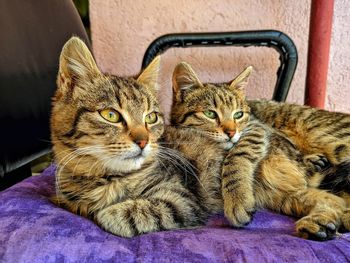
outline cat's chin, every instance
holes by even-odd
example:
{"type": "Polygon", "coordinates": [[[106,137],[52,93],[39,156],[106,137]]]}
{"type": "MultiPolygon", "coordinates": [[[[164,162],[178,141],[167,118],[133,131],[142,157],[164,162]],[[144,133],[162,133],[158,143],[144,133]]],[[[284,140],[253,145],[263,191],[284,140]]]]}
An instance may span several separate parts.
{"type": "Polygon", "coordinates": [[[117,173],[127,173],[139,170],[142,166],[146,158],[145,156],[140,155],[133,158],[121,159],[117,158],[114,160],[109,161],[108,167],[114,172],[117,173]]]}
{"type": "Polygon", "coordinates": [[[114,172],[117,173],[127,173],[139,170],[142,166],[146,159],[150,157],[152,150],[149,144],[141,151],[138,147],[137,150],[128,152],[125,156],[119,156],[111,159],[107,161],[106,166],[114,172]]]}
{"type": "Polygon", "coordinates": [[[228,149],[229,151],[232,147],[233,149],[234,143],[230,141],[226,141],[228,142],[221,142],[220,144],[220,148],[221,148],[227,151],[228,149]]]}
{"type": "Polygon", "coordinates": [[[238,142],[239,138],[240,140],[241,134],[240,132],[236,132],[234,136],[231,138],[231,142],[235,143],[238,142]]]}
{"type": "Polygon", "coordinates": [[[220,141],[216,141],[219,143],[220,147],[221,148],[225,150],[230,150],[235,144],[236,143],[238,142],[241,136],[241,134],[242,133],[238,132],[229,140],[228,141],[228,137],[223,139],[226,141],[218,140],[220,141]]]}

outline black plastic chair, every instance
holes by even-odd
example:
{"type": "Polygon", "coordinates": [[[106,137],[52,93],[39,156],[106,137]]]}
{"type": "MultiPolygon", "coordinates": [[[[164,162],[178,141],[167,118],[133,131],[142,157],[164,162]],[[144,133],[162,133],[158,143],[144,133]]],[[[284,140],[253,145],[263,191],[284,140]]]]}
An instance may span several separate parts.
{"type": "Polygon", "coordinates": [[[147,49],[143,57],[142,68],[145,68],[152,60],[155,56],[164,52],[170,48],[210,47],[225,46],[244,46],[242,47],[256,46],[271,47],[278,51],[280,55],[280,66],[277,72],[277,80],[272,99],[276,101],[285,101],[287,97],[289,90],[297,65],[298,59],[297,50],[292,40],[287,35],[282,32],[273,30],[265,30],[261,31],[222,32],[202,33],[167,34],[154,40],[147,49]]]}
{"type": "Polygon", "coordinates": [[[89,46],[89,41],[78,13],[71,0],[30,0],[26,1],[16,0],[0,1],[0,30],[1,34],[0,49],[0,121],[1,125],[0,134],[0,191],[31,175],[30,162],[51,150],[49,120],[51,104],[51,98],[56,89],[56,80],[60,52],[64,44],[72,35],[76,35],[83,39],[89,46]]]}

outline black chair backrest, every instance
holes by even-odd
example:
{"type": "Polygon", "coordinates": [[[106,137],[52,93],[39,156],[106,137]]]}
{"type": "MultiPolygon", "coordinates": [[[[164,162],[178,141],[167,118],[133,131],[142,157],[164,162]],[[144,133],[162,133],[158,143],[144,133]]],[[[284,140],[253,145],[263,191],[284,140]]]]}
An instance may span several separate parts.
{"type": "Polygon", "coordinates": [[[225,46],[241,46],[245,47],[252,46],[264,46],[276,49],[280,55],[280,66],[277,72],[277,80],[272,99],[278,101],[285,101],[289,91],[290,85],[294,75],[297,65],[298,58],[297,54],[297,50],[292,40],[285,34],[279,31],[271,30],[262,30],[260,31],[223,32],[201,33],[167,34],[158,38],[153,41],[145,52],[142,64],[142,68],[145,68],[152,60],[155,56],[164,52],[170,48],[208,47],[225,46]]]}
{"type": "Polygon", "coordinates": [[[59,55],[64,43],[73,35],[77,35],[88,43],[88,38],[80,18],[76,10],[72,0],[5,0],[0,2],[0,30],[1,34],[0,49],[0,121],[1,125],[0,134],[0,181],[3,185],[3,178],[10,172],[26,164],[35,158],[49,151],[51,147],[50,141],[49,122],[51,103],[51,98],[56,88],[56,77],[58,69],[59,55]]]}

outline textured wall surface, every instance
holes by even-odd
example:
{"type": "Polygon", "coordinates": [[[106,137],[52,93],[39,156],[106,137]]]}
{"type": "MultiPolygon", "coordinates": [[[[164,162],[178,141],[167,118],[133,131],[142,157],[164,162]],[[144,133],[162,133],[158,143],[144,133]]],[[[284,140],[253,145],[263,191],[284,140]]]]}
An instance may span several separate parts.
{"type": "MultiPolygon", "coordinates": [[[[132,75],[139,72],[144,53],[149,44],[156,38],[166,33],[225,31],[234,31],[268,29],[282,30],[293,39],[298,49],[299,57],[299,63],[288,98],[289,102],[303,103],[305,82],[308,33],[310,6],[310,1],[238,0],[200,0],[192,1],[178,0],[174,1],[164,0],[135,0],[131,1],[111,0],[100,1],[96,0],[90,0],[90,13],[93,48],[98,63],[103,71],[119,75],[132,75]]],[[[250,98],[270,98],[276,81],[276,73],[279,63],[277,51],[267,48],[248,48],[225,47],[221,48],[206,48],[172,49],[164,54],[162,62],[161,90],[162,101],[165,111],[169,108],[171,96],[171,78],[172,70],[177,63],[182,60],[188,61],[194,68],[203,81],[217,82],[230,80],[247,65],[253,65],[255,70],[250,82],[247,93],[250,98]]],[[[335,23],[331,48],[331,61],[327,107],[332,109],[350,111],[350,108],[346,102],[350,96],[346,93],[349,80],[349,51],[343,48],[349,45],[349,26],[350,20],[347,14],[349,9],[349,0],[336,0],[335,15],[335,23]]]]}
{"type": "Polygon", "coordinates": [[[326,101],[326,108],[337,111],[350,112],[350,25],[350,0],[335,0],[332,35],[330,53],[330,62],[328,74],[328,85],[326,101]]]}

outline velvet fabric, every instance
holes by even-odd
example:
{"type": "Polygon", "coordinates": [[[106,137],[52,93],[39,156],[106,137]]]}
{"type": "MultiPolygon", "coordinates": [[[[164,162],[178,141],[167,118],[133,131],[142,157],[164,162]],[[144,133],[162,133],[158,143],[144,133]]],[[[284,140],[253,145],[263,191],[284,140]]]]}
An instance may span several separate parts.
{"type": "Polygon", "coordinates": [[[213,216],[206,225],[197,229],[168,231],[146,234],[129,239],[118,237],[104,231],[91,221],[60,208],[51,203],[48,198],[54,191],[54,178],[55,166],[50,166],[42,175],[31,177],[0,193],[0,262],[202,262],[350,262],[350,234],[343,234],[331,241],[322,242],[303,240],[293,235],[295,219],[267,211],[260,211],[255,214],[254,219],[245,229],[235,229],[231,227],[222,215],[213,216]]]}

